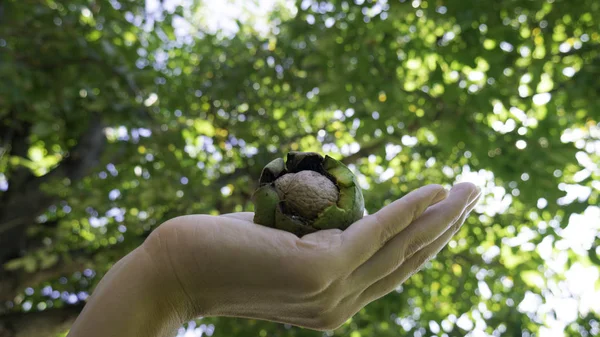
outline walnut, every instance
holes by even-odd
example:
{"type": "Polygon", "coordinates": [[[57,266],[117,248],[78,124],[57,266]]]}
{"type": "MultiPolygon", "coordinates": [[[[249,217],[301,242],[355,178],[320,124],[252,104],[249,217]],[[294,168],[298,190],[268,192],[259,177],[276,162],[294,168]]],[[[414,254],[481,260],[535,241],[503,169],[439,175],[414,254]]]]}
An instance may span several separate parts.
{"type": "Polygon", "coordinates": [[[308,219],[315,219],[323,210],[332,205],[338,200],[339,194],[338,189],[332,181],[318,172],[307,170],[294,173],[289,173],[281,177],[275,181],[275,187],[280,198],[288,211],[296,214],[308,219]]]}

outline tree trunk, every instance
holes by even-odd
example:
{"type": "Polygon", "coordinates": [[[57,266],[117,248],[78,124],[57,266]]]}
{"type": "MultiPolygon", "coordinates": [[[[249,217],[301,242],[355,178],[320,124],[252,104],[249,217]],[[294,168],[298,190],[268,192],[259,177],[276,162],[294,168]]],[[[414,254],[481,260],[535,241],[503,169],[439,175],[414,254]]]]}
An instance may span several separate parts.
{"type": "MultiPolygon", "coordinates": [[[[0,305],[7,300],[12,300],[17,292],[21,290],[21,281],[24,281],[23,272],[12,272],[4,269],[4,264],[10,260],[24,255],[26,249],[31,247],[31,242],[26,233],[28,227],[36,223],[37,216],[44,213],[49,206],[58,201],[56,196],[46,194],[40,189],[43,184],[53,179],[69,179],[72,183],[86,176],[92,168],[98,164],[103,150],[106,139],[103,131],[104,127],[98,115],[94,115],[90,119],[89,126],[79,138],[76,146],[70,150],[67,157],[56,167],[44,176],[37,177],[27,170],[18,168],[9,178],[9,189],[1,195],[0,214],[0,305]]],[[[13,146],[28,148],[26,140],[29,136],[28,131],[14,134],[19,137],[11,139],[11,155],[23,155],[23,151],[13,146]]]]}

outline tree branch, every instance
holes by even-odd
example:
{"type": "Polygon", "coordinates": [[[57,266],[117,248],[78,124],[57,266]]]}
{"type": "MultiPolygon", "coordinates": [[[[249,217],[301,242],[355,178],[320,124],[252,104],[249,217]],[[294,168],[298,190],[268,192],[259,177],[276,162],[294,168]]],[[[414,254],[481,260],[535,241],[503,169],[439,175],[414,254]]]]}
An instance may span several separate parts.
{"type": "MultiPolygon", "coordinates": [[[[47,269],[39,270],[33,273],[28,273],[22,270],[14,271],[0,273],[0,303],[11,301],[27,286],[35,286],[45,281],[57,278],[61,276],[69,275],[77,271],[81,271],[87,267],[92,265],[92,258],[80,257],[71,262],[67,262],[62,260],[54,266],[47,269]]],[[[0,314],[3,310],[0,306],[0,314]]]]}
{"type": "Polygon", "coordinates": [[[135,247],[140,246],[152,230],[146,230],[142,234],[131,239],[126,244],[122,243],[105,247],[92,251],[83,248],[69,251],[53,266],[45,269],[40,269],[34,272],[27,272],[23,270],[7,271],[0,270],[0,314],[6,309],[2,307],[2,304],[8,301],[12,301],[25,287],[34,287],[38,286],[43,282],[56,279],[62,276],[69,276],[75,272],[82,271],[86,268],[98,269],[93,267],[98,264],[98,257],[105,258],[107,257],[114,261],[119,260],[135,247]]]}
{"type": "Polygon", "coordinates": [[[23,313],[12,313],[0,316],[0,337],[53,337],[69,329],[84,307],[84,303],[60,308],[55,308],[42,311],[23,313]]]}

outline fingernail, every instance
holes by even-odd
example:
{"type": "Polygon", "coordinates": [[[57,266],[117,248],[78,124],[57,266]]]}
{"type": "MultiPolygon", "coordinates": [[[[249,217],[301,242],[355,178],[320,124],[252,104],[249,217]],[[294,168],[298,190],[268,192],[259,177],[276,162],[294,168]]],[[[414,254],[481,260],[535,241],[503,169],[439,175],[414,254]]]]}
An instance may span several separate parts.
{"type": "Polygon", "coordinates": [[[448,191],[444,188],[442,188],[435,196],[432,201],[432,205],[434,203],[440,202],[439,201],[443,200],[447,197],[448,191]]]}

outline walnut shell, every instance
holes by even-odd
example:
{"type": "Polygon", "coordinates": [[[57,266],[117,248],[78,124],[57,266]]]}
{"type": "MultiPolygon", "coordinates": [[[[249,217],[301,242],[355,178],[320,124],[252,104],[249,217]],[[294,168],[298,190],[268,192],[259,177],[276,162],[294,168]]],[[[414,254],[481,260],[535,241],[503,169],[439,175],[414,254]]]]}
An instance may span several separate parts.
{"type": "Polygon", "coordinates": [[[338,189],[334,183],[326,177],[312,170],[306,170],[295,173],[290,173],[282,176],[275,181],[275,187],[281,200],[289,212],[303,217],[307,219],[316,219],[323,210],[337,202],[339,195],[338,189]]]}
{"type": "Polygon", "coordinates": [[[264,167],[259,182],[259,187],[251,197],[255,207],[254,223],[287,231],[300,236],[324,229],[338,228],[343,230],[362,217],[364,213],[364,199],[360,188],[353,173],[342,163],[328,156],[323,157],[319,154],[310,152],[290,152],[287,156],[287,162],[280,158],[274,160],[264,167]]]}

